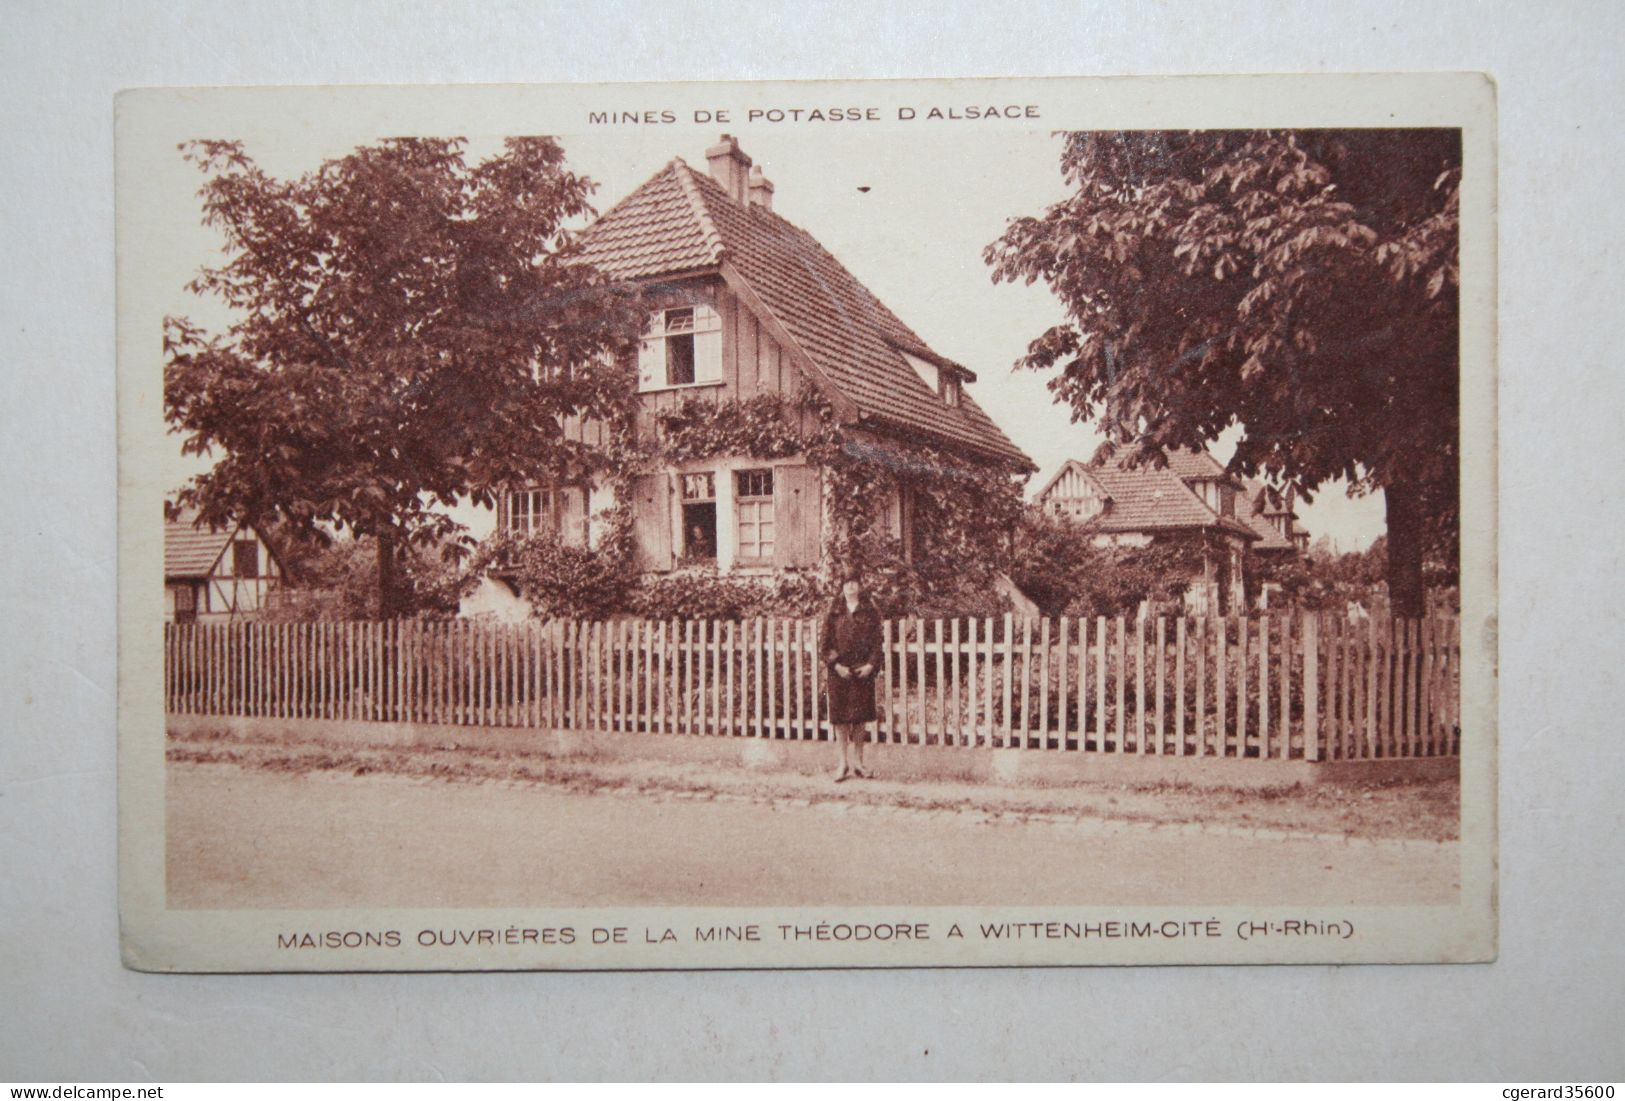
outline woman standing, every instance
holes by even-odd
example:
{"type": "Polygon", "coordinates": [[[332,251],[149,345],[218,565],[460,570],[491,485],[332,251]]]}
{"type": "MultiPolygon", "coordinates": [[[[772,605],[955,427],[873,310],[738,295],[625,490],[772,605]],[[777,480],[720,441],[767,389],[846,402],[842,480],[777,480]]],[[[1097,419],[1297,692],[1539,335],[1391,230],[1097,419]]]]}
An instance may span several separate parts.
{"type": "Polygon", "coordinates": [[[863,768],[862,745],[867,738],[866,725],[876,718],[875,675],[883,658],[880,619],[857,577],[849,574],[843,582],[841,593],[825,617],[822,626],[823,658],[827,669],[829,716],[839,751],[839,766],[833,778],[838,784],[851,777],[867,778],[870,774],[863,768]]]}

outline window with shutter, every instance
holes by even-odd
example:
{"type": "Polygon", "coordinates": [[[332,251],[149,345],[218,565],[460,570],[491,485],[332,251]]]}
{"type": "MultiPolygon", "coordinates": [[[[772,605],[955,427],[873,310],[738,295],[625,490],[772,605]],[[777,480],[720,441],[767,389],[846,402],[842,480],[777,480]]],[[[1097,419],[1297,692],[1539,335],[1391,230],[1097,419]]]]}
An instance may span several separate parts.
{"type": "Polygon", "coordinates": [[[704,303],[659,311],[653,315],[648,336],[640,345],[639,362],[639,388],[644,391],[712,384],[722,379],[721,322],[718,312],[704,303]]]}

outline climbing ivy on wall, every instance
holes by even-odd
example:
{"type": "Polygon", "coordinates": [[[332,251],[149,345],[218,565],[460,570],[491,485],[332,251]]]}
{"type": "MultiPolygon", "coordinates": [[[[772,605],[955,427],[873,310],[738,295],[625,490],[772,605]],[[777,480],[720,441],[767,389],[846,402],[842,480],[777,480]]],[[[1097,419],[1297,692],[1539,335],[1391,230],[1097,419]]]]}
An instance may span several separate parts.
{"type": "Polygon", "coordinates": [[[917,440],[870,443],[843,431],[827,401],[810,394],[791,400],[772,394],[721,403],[692,398],[654,415],[654,432],[638,439],[625,423],[613,432],[608,463],[617,504],[599,517],[608,527],[596,550],[562,547],[550,536],[498,540],[473,563],[479,570],[499,565],[543,615],[605,615],[619,613],[732,617],[761,614],[805,615],[831,598],[846,570],[861,574],[883,612],[892,615],[991,614],[1001,609],[992,580],[1008,567],[1011,537],[1022,511],[1022,475],[1011,467],[973,465],[949,452],[917,440]],[[667,575],[638,578],[634,571],[630,484],[636,473],[670,463],[741,455],[764,461],[799,456],[823,469],[826,519],[823,561],[835,567],[833,573],[757,579],[720,576],[713,567],[686,568],[667,575]],[[916,552],[912,562],[881,520],[880,504],[906,486],[915,507],[916,552]]]}

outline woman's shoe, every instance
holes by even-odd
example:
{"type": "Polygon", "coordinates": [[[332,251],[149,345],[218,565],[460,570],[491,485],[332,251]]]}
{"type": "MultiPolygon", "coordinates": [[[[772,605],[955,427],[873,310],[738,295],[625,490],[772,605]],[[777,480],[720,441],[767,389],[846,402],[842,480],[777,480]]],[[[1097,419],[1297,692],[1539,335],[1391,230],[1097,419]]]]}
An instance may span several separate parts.
{"type": "Polygon", "coordinates": [[[867,779],[872,778],[872,774],[864,768],[854,766],[851,771],[851,775],[856,778],[863,779],[867,779]]]}
{"type": "Polygon", "coordinates": [[[833,778],[833,782],[838,784],[846,781],[852,775],[847,769],[842,769],[835,774],[833,778]]]}

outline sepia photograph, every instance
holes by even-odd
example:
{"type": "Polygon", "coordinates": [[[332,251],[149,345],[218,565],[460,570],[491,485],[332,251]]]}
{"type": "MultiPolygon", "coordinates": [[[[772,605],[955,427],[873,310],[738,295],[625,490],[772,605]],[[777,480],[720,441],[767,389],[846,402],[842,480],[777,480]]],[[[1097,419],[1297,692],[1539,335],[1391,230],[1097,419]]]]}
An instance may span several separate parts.
{"type": "Polygon", "coordinates": [[[460,99],[428,89],[128,93],[119,104],[124,958],[142,970],[300,970],[1468,960],[1494,958],[1494,445],[1492,96],[1475,77],[1374,78],[1368,104],[1308,77],[1195,81],[1118,115],[1077,81],[480,90],[460,99]],[[1408,126],[1386,104],[1416,101],[1407,79],[1437,93],[1408,126]]]}

